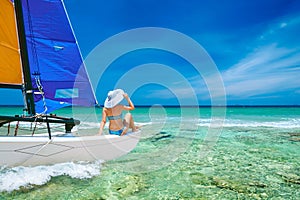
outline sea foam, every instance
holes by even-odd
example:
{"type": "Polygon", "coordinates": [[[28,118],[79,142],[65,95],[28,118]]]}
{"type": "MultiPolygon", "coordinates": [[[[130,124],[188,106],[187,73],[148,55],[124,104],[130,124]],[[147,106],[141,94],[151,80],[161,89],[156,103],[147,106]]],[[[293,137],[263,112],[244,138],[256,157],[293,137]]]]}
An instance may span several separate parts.
{"type": "MultiPolygon", "coordinates": [[[[283,119],[274,121],[252,121],[248,120],[230,119],[225,119],[222,125],[222,127],[259,127],[278,128],[288,129],[295,128],[300,128],[300,119],[292,118],[287,118],[283,119]]],[[[209,127],[213,124],[213,120],[211,119],[199,119],[199,121],[197,125],[203,127],[209,127]]],[[[216,120],[216,122],[219,122],[223,120],[221,120],[216,120]]]]}
{"type": "Polygon", "coordinates": [[[1,192],[5,191],[10,192],[14,190],[17,190],[21,188],[30,188],[36,185],[43,185],[50,181],[52,177],[56,177],[58,176],[65,175],[69,176],[73,178],[84,179],[93,177],[99,175],[101,167],[102,161],[98,161],[91,163],[76,163],[70,162],[66,163],[62,163],[49,166],[44,166],[26,167],[20,166],[12,168],[0,168],[0,190],[1,192]]]}

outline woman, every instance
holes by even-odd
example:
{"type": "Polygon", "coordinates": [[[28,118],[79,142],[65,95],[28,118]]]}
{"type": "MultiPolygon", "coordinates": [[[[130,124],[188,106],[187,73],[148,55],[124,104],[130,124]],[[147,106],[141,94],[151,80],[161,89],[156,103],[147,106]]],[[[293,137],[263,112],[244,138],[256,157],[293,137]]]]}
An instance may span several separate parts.
{"type": "Polygon", "coordinates": [[[121,136],[126,134],[129,128],[131,128],[133,132],[137,131],[137,127],[134,125],[134,121],[131,114],[127,113],[124,118],[124,121],[122,118],[122,111],[124,110],[131,111],[129,110],[134,110],[134,106],[132,102],[128,96],[128,94],[124,93],[124,91],[120,89],[115,89],[117,90],[110,91],[105,101],[103,110],[102,115],[102,120],[100,124],[100,128],[99,132],[100,136],[103,132],[104,127],[106,122],[106,118],[110,119],[109,120],[109,132],[110,134],[119,135],[121,136]],[[128,101],[129,106],[127,106],[119,104],[123,99],[124,98],[128,101]]]}

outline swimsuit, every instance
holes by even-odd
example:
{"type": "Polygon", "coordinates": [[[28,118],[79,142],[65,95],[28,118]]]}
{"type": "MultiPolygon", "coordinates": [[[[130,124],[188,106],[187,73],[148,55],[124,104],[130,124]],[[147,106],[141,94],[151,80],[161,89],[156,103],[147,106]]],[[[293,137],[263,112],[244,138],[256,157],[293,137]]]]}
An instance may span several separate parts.
{"type": "Polygon", "coordinates": [[[115,135],[119,135],[120,137],[121,133],[122,135],[123,129],[121,129],[116,131],[112,130],[109,130],[109,133],[115,135]]]}
{"type": "Polygon", "coordinates": [[[122,119],[122,112],[120,115],[114,116],[108,116],[106,117],[110,120],[115,120],[122,119]]]}
{"type": "MultiPolygon", "coordinates": [[[[116,130],[109,130],[109,133],[115,135],[119,135],[120,136],[122,134],[123,130],[123,128],[119,130],[114,131],[116,130]]],[[[110,120],[115,120],[122,119],[122,112],[120,115],[114,116],[108,116],[106,117],[110,120]]]]}

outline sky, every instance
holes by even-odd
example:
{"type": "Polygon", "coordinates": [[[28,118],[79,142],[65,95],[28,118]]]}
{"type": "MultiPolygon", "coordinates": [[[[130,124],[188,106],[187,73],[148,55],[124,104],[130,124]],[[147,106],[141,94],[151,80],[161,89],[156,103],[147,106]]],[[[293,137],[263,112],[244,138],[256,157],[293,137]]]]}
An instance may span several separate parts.
{"type": "MultiPolygon", "coordinates": [[[[64,0],[82,55],[86,62],[94,88],[99,103],[103,104],[108,91],[118,87],[128,92],[136,105],[232,105],[300,105],[300,1],[294,0],[256,0],[250,1],[228,0],[213,0],[209,1],[195,0],[116,0],[112,1],[96,0],[64,0]],[[114,57],[111,63],[103,65],[100,60],[106,57],[114,57]]],[[[14,93],[4,92],[10,101],[1,100],[0,104],[22,104],[22,97],[16,98],[14,93]]]]}

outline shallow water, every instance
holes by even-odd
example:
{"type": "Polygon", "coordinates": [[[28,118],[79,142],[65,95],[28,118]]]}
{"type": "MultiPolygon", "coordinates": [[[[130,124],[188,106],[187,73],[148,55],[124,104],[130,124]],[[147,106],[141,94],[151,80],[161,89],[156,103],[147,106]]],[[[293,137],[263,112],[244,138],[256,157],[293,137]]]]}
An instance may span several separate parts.
{"type": "MultiPolygon", "coordinates": [[[[202,108],[198,110],[194,108],[159,108],[138,108],[133,113],[136,120],[142,125],[142,137],[136,148],[126,156],[109,162],[81,163],[67,163],[51,166],[39,166],[31,168],[21,167],[0,169],[0,199],[143,199],[297,199],[300,195],[300,108],[273,107],[275,108],[227,108],[225,117],[222,111],[213,112],[210,108],[202,108]]],[[[98,129],[99,110],[93,111],[81,108],[72,112],[83,122],[78,128],[78,132],[91,134],[98,129]]],[[[58,114],[70,114],[71,110],[65,109],[58,114]]]]}

